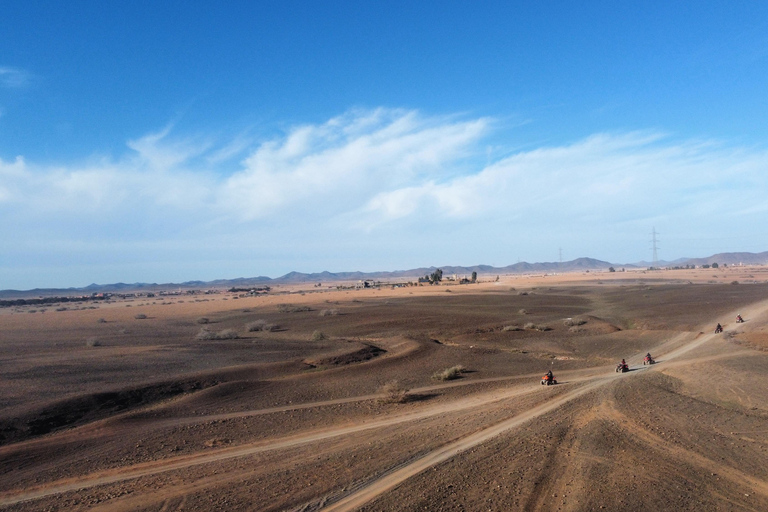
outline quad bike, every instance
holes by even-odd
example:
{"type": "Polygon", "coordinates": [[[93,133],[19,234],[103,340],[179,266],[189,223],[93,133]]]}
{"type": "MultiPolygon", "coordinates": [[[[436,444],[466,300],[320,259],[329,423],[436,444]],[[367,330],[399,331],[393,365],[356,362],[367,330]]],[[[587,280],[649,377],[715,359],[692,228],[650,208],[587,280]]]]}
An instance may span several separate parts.
{"type": "Polygon", "coordinates": [[[617,366],[615,371],[617,372],[626,373],[624,372],[629,372],[629,368],[628,364],[624,363],[619,363],[617,366]]]}
{"type": "Polygon", "coordinates": [[[718,325],[715,330],[715,334],[717,334],[723,332],[723,327],[718,325]]]}
{"type": "Polygon", "coordinates": [[[553,378],[555,377],[549,377],[551,376],[545,374],[542,378],[541,383],[543,385],[548,385],[546,386],[557,384],[557,381],[553,378]]]}
{"type": "Polygon", "coordinates": [[[650,356],[646,356],[644,359],[643,363],[644,365],[648,365],[655,364],[655,360],[650,356]]]}
{"type": "Polygon", "coordinates": [[[737,317],[736,322],[739,323],[744,323],[744,319],[740,316],[742,315],[737,315],[737,317]]]}

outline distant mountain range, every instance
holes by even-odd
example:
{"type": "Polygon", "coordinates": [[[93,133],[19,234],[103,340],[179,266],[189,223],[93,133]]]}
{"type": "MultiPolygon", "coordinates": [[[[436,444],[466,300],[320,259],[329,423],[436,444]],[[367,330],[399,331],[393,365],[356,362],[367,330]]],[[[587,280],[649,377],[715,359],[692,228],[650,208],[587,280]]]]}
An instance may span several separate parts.
{"type": "MultiPolygon", "coordinates": [[[[423,267],[409,270],[373,272],[329,272],[311,273],[291,272],[277,278],[262,276],[249,278],[221,279],[210,281],[191,281],[180,283],[137,283],[93,284],[79,288],[62,288],[36,289],[23,291],[15,290],[0,290],[0,298],[28,296],[60,296],[109,292],[150,291],[179,289],[242,288],[252,286],[312,282],[407,279],[417,279],[433,272],[439,267],[423,267]]],[[[465,266],[441,266],[444,275],[470,276],[473,271],[480,275],[538,273],[550,273],[595,270],[605,270],[610,267],[619,268],[646,268],[654,264],[643,261],[632,264],[617,264],[584,257],[565,262],[553,262],[535,263],[521,262],[503,267],[495,267],[487,265],[465,266]]],[[[683,258],[669,262],[660,260],[655,265],[661,267],[710,264],[714,263],[731,265],[746,264],[768,264],[768,251],[759,253],[738,252],[734,253],[720,253],[704,258],[683,258]]]]}

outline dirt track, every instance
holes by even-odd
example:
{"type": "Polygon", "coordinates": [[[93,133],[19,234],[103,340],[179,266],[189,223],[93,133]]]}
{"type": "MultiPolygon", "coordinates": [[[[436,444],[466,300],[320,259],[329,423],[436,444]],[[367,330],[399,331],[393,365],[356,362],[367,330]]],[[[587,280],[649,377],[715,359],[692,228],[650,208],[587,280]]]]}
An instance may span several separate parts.
{"type": "MultiPolygon", "coordinates": [[[[448,325],[438,317],[426,320],[426,331],[409,333],[405,343],[385,331],[389,315],[406,324],[410,310],[379,302],[363,314],[333,320],[358,332],[356,339],[391,349],[374,360],[308,371],[295,363],[277,367],[256,362],[223,367],[215,373],[219,385],[57,430],[50,434],[0,446],[0,507],[10,510],[72,509],[115,510],[480,510],[705,509],[762,510],[768,507],[768,443],[768,386],[766,357],[745,340],[766,329],[768,306],[763,289],[746,290],[737,305],[730,294],[719,303],[706,294],[717,318],[733,318],[738,311],[750,322],[727,325],[725,335],[710,334],[712,311],[703,311],[699,327],[674,328],[677,320],[656,309],[660,329],[607,329],[621,322],[616,308],[631,316],[641,300],[630,297],[605,309],[603,295],[596,295],[591,306],[569,291],[534,298],[533,314],[550,323],[565,317],[591,315],[582,328],[550,332],[504,331],[495,322],[519,310],[520,295],[502,298],[464,294],[449,300],[479,308],[448,325]],[[409,383],[411,400],[403,404],[382,403],[377,388],[391,376],[421,375],[409,383]],[[472,371],[456,382],[429,383],[430,370],[449,366],[459,361],[472,371]],[[539,368],[555,365],[559,386],[538,386],[539,368]],[[611,371],[618,354],[622,354],[635,370],[625,375],[611,371]],[[752,382],[748,401],[738,377],[728,385],[728,376],[735,372],[752,382]],[[660,364],[643,368],[641,361],[646,349],[653,352],[660,364]]],[[[324,360],[321,354],[341,354],[361,342],[347,339],[316,347],[305,359],[324,360]]],[[[416,310],[420,319],[430,315],[431,298],[416,310]]],[[[680,297],[693,301],[701,290],[680,290],[680,297]]],[[[306,318],[307,326],[327,320],[306,318]]]]}

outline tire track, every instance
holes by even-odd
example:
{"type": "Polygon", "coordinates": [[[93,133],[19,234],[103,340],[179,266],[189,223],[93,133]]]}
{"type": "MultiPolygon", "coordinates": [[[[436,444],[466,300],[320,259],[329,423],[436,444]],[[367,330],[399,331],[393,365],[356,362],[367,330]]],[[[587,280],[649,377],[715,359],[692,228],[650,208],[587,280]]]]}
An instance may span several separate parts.
{"type": "MultiPolygon", "coordinates": [[[[442,404],[422,410],[391,416],[383,419],[342,427],[338,427],[290,436],[280,439],[269,439],[253,444],[221,449],[214,452],[190,455],[150,462],[92,474],[81,477],[53,482],[43,487],[17,492],[11,491],[0,494],[0,507],[72,491],[121,482],[204,464],[289,448],[371,430],[420,420],[447,413],[453,413],[485,406],[527,394],[537,393],[546,394],[546,390],[539,386],[526,386],[517,388],[490,392],[482,395],[464,398],[448,404],[442,404]]],[[[589,380],[588,376],[581,380],[589,380]]]]}
{"type": "MultiPolygon", "coordinates": [[[[519,426],[539,416],[547,413],[613,380],[605,376],[581,388],[568,393],[553,401],[540,405],[489,428],[473,434],[462,440],[447,445],[426,455],[410,464],[382,477],[351,494],[322,509],[327,511],[340,512],[353,511],[412,477],[435,465],[439,464],[504,432],[519,426]]],[[[680,357],[714,339],[716,335],[712,333],[704,336],[699,336],[666,354],[663,360],[670,361],[680,357]]],[[[768,300],[747,309],[749,315],[755,316],[768,310],[768,300]]],[[[678,338],[686,337],[685,333],[674,338],[673,342],[678,338]]]]}
{"type": "MultiPolygon", "coordinates": [[[[527,386],[511,390],[491,392],[422,410],[346,427],[336,427],[274,440],[266,440],[253,444],[222,449],[212,453],[196,454],[104,471],[71,479],[57,481],[38,488],[0,493],[0,506],[6,506],[78,490],[126,481],[205,464],[303,445],[378,428],[393,426],[442,414],[459,412],[542,390],[539,386],[527,386]]],[[[388,473],[327,506],[325,510],[352,510],[372,500],[406,480],[469,449],[564,405],[618,378],[622,378],[622,374],[604,374],[602,367],[572,372],[586,374],[571,380],[568,384],[585,383],[584,385],[531,408],[522,413],[435,450],[388,473]]],[[[270,413],[301,408],[317,407],[322,403],[340,403],[358,401],[361,397],[350,398],[292,406],[233,413],[231,417],[270,413]]],[[[666,354],[665,361],[677,358],[715,338],[714,334],[700,336],[666,354]]],[[[500,377],[488,380],[507,380],[511,377],[500,377]]],[[[364,399],[375,398],[379,395],[366,395],[364,399]]],[[[767,301],[760,304],[762,310],[766,309],[767,301]]],[[[467,386],[481,381],[466,381],[467,386]]],[[[201,417],[188,419],[199,423],[201,417]]],[[[746,314],[755,315],[751,307],[746,314]]],[[[448,386],[420,388],[424,390],[448,386]]]]}

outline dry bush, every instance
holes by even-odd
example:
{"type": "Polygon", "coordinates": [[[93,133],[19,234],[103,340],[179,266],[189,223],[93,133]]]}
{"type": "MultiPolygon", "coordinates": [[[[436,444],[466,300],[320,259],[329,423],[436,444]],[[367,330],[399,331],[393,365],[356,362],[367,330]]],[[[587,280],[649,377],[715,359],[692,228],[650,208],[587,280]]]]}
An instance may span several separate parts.
{"type": "Polygon", "coordinates": [[[524,328],[527,330],[548,331],[552,330],[551,327],[544,325],[538,325],[531,322],[529,322],[525,324],[524,328]]]}
{"type": "Polygon", "coordinates": [[[327,339],[327,335],[321,331],[317,330],[312,333],[311,340],[314,341],[321,341],[327,339]]]}
{"type": "Polygon", "coordinates": [[[528,313],[526,309],[521,309],[518,312],[518,314],[523,315],[529,314],[528,313]]]}
{"type": "Polygon", "coordinates": [[[216,335],[216,339],[224,340],[227,339],[235,339],[239,338],[238,332],[234,329],[226,329],[219,331],[216,335]]]}
{"type": "Polygon", "coordinates": [[[335,316],[339,314],[339,310],[337,309],[323,309],[320,313],[319,317],[320,316],[324,317],[325,316],[335,316]]]}
{"type": "Polygon", "coordinates": [[[57,312],[67,311],[69,309],[66,307],[59,307],[57,308],[56,309],[57,312]]]}
{"type": "Polygon", "coordinates": [[[249,332],[254,332],[263,331],[265,326],[267,325],[266,320],[260,319],[246,324],[246,330],[249,332]]]}
{"type": "Polygon", "coordinates": [[[198,333],[195,338],[198,340],[211,340],[215,339],[215,333],[207,329],[203,328],[198,333]]]}
{"type": "Polygon", "coordinates": [[[99,318],[97,321],[97,323],[107,323],[106,319],[102,318],[99,318]]]}
{"type": "Polygon", "coordinates": [[[519,292],[518,293],[519,296],[524,296],[528,295],[528,292],[524,291],[521,291],[519,292]]]}
{"type": "Polygon", "coordinates": [[[729,284],[734,285],[738,285],[739,283],[739,282],[735,280],[736,281],[733,281],[729,284]]]}
{"type": "Polygon", "coordinates": [[[226,329],[218,332],[214,332],[204,328],[196,335],[196,340],[221,340],[238,339],[239,336],[236,330],[232,329],[226,329]]]}
{"type": "Polygon", "coordinates": [[[95,337],[90,337],[86,339],[86,346],[89,347],[97,347],[101,346],[101,342],[95,337]]]}
{"type": "Polygon", "coordinates": [[[587,323],[586,320],[580,319],[567,318],[563,320],[563,324],[567,327],[581,326],[587,323]]]}
{"type": "Polygon", "coordinates": [[[198,324],[208,324],[210,323],[210,319],[206,317],[201,317],[196,320],[197,325],[198,324]]]}
{"type": "Polygon", "coordinates": [[[378,391],[383,395],[380,399],[381,402],[386,403],[404,403],[408,401],[408,395],[409,389],[401,384],[396,380],[391,380],[384,384],[378,391]]]}
{"type": "Polygon", "coordinates": [[[142,319],[146,319],[148,318],[146,314],[140,313],[142,314],[137,314],[133,317],[138,320],[142,319]]]}
{"type": "Polygon", "coordinates": [[[311,311],[311,308],[308,306],[302,306],[287,304],[278,304],[278,311],[284,313],[291,313],[311,311]]]}
{"type": "Polygon", "coordinates": [[[464,366],[460,365],[458,365],[436,372],[432,375],[432,379],[442,381],[453,380],[459,378],[466,370],[464,366]]]}
{"type": "Polygon", "coordinates": [[[516,325],[506,325],[508,326],[504,326],[502,330],[506,332],[511,331],[521,331],[524,329],[516,325]]]}

